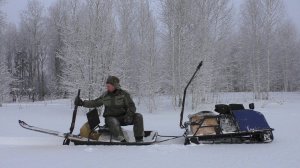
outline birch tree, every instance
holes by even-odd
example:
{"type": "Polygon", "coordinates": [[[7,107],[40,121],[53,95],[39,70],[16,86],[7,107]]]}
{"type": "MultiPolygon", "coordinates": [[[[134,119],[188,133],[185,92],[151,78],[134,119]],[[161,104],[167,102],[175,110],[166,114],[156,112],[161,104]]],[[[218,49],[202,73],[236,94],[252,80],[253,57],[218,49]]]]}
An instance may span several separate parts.
{"type": "Polygon", "coordinates": [[[44,20],[44,11],[43,13],[44,8],[40,1],[34,0],[29,0],[27,7],[22,13],[21,18],[21,27],[22,35],[24,35],[26,41],[27,41],[25,49],[28,56],[29,70],[29,89],[34,90],[38,95],[38,100],[43,100],[45,95],[45,65],[47,57],[46,50],[47,46],[43,40],[45,37],[44,20]]]}
{"type": "Polygon", "coordinates": [[[68,19],[69,11],[67,5],[68,7],[68,1],[66,0],[58,0],[58,1],[51,6],[50,5],[49,11],[49,15],[46,19],[47,23],[46,24],[48,29],[47,34],[47,40],[49,45],[48,56],[49,54],[48,65],[49,74],[48,77],[48,88],[53,91],[52,94],[59,97],[66,97],[62,79],[64,63],[60,58],[63,54],[63,48],[65,47],[63,35],[64,29],[66,26],[68,19]]]}
{"type": "MultiPolygon", "coordinates": [[[[251,0],[247,0],[244,4],[242,12],[241,37],[243,41],[241,44],[244,49],[243,55],[249,60],[250,64],[251,76],[252,80],[251,84],[253,88],[252,90],[254,93],[254,97],[260,99],[268,99],[268,92],[270,91],[271,83],[271,71],[275,69],[273,69],[271,63],[272,56],[276,55],[272,49],[275,33],[280,25],[283,19],[283,6],[281,0],[268,1],[270,0],[261,0],[257,1],[251,0]]],[[[276,68],[276,65],[273,67],[276,68]]]]}
{"type": "MultiPolygon", "coordinates": [[[[163,3],[163,21],[166,25],[167,30],[166,37],[166,53],[170,59],[173,93],[175,100],[182,98],[182,91],[185,85],[185,81],[187,81],[194,69],[201,60],[204,60],[205,66],[201,76],[192,87],[193,99],[194,105],[207,101],[208,99],[207,95],[213,91],[216,82],[212,81],[216,78],[212,75],[216,74],[213,68],[217,61],[216,56],[216,48],[224,37],[229,27],[225,28],[227,23],[229,23],[231,19],[229,1],[210,0],[210,1],[205,0],[199,1],[187,1],[181,0],[173,1],[165,0],[163,3]]],[[[179,100],[179,106],[181,103],[179,100]]]]}
{"type": "MultiPolygon", "coordinates": [[[[200,50],[195,50],[194,54],[195,53],[200,53],[200,54],[206,63],[205,67],[203,70],[203,76],[202,76],[196,80],[195,93],[193,98],[194,102],[193,103],[196,108],[201,102],[207,102],[212,101],[219,91],[230,91],[229,83],[229,77],[228,73],[230,73],[228,66],[230,66],[231,62],[230,57],[231,51],[229,46],[231,42],[232,24],[232,7],[229,2],[231,1],[214,0],[216,1],[202,1],[197,3],[197,7],[201,9],[198,15],[197,23],[199,24],[199,31],[197,31],[198,37],[204,41],[199,42],[196,41],[194,42],[200,50]]],[[[194,57],[197,58],[196,54],[194,57]]]]}
{"type": "MultiPolygon", "coordinates": [[[[5,40],[4,36],[6,23],[5,20],[4,14],[0,9],[0,80],[1,78],[0,83],[0,108],[2,105],[3,101],[7,100],[10,92],[11,91],[10,86],[9,86],[12,81],[7,64],[7,61],[5,53],[5,47],[4,49],[5,44],[5,40]]],[[[0,1],[0,6],[2,2],[3,1],[0,1]]]]}
{"type": "Polygon", "coordinates": [[[65,87],[70,93],[75,93],[76,88],[83,88],[83,95],[88,96],[88,98],[92,99],[99,95],[104,90],[103,85],[110,71],[111,65],[115,52],[114,48],[115,46],[115,33],[112,7],[114,2],[110,1],[100,0],[95,1],[87,0],[84,4],[79,1],[73,1],[69,3],[71,13],[69,17],[68,22],[64,29],[63,35],[65,43],[65,46],[63,50],[63,55],[60,57],[66,65],[63,71],[63,79],[65,87]]]}
{"type": "MultiPolygon", "coordinates": [[[[2,34],[4,29],[5,23],[5,16],[2,10],[0,10],[0,22],[1,32],[2,34]]],[[[4,2],[4,0],[0,0],[0,6],[1,8],[4,2]]]]}
{"type": "Polygon", "coordinates": [[[264,21],[264,25],[265,29],[264,32],[266,48],[267,62],[267,87],[265,90],[267,93],[267,95],[263,96],[267,99],[268,99],[268,93],[270,92],[270,88],[271,86],[270,82],[271,82],[270,76],[271,72],[271,66],[270,64],[271,56],[275,54],[276,53],[272,53],[272,50],[271,50],[273,38],[275,35],[274,33],[279,26],[281,21],[282,21],[283,11],[283,2],[280,0],[263,0],[262,2],[264,6],[265,11],[264,16],[265,17],[264,21]]]}
{"type": "Polygon", "coordinates": [[[139,91],[138,95],[146,97],[146,102],[149,112],[153,112],[155,109],[155,94],[158,90],[157,89],[158,78],[157,73],[157,40],[156,36],[157,36],[156,24],[152,13],[150,7],[149,0],[142,0],[137,4],[139,9],[138,19],[138,43],[137,43],[139,50],[139,54],[138,54],[140,62],[138,67],[139,77],[139,91]]]}
{"type": "Polygon", "coordinates": [[[173,104],[177,106],[181,104],[182,91],[183,87],[183,80],[184,82],[183,75],[184,71],[183,70],[186,65],[183,60],[189,60],[189,55],[183,52],[187,52],[186,44],[189,40],[185,34],[189,32],[188,27],[189,29],[188,21],[190,21],[189,18],[188,11],[191,11],[190,6],[192,1],[174,0],[176,1],[170,0],[162,1],[163,13],[163,21],[166,27],[167,31],[165,35],[166,48],[165,52],[169,60],[170,69],[169,74],[170,72],[171,80],[172,94],[174,98],[173,104]]]}
{"type": "Polygon", "coordinates": [[[274,43],[272,51],[276,54],[274,54],[275,59],[270,60],[274,66],[271,66],[272,70],[271,77],[271,91],[281,91],[288,92],[296,89],[298,85],[299,79],[299,73],[298,75],[299,69],[298,67],[299,63],[299,56],[297,51],[298,49],[297,40],[298,40],[297,36],[297,32],[295,26],[291,21],[287,20],[279,28],[275,37],[274,43]]]}
{"type": "Polygon", "coordinates": [[[137,17],[137,1],[133,0],[119,0],[116,2],[117,18],[118,28],[117,35],[118,43],[117,52],[117,56],[113,63],[114,68],[113,73],[120,77],[124,87],[130,90],[135,94],[139,93],[138,88],[139,78],[136,78],[140,75],[137,69],[138,65],[138,61],[140,61],[140,58],[138,58],[137,39],[138,35],[137,33],[138,31],[137,26],[138,22],[137,17]]]}
{"type": "Polygon", "coordinates": [[[2,106],[2,102],[6,100],[8,100],[9,95],[11,90],[10,87],[10,83],[11,85],[12,79],[10,73],[8,71],[7,65],[5,60],[2,54],[0,57],[0,79],[1,77],[0,86],[0,96],[1,94],[0,101],[0,107],[2,106]]]}

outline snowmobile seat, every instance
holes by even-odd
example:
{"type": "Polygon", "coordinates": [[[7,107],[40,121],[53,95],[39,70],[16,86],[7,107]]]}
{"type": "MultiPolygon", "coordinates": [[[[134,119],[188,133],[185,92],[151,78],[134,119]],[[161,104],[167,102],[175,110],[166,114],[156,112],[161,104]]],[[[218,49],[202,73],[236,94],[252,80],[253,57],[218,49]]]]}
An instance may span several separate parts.
{"type": "Polygon", "coordinates": [[[245,109],[243,105],[244,104],[229,104],[229,107],[231,111],[238,110],[244,110],[245,109]]]}
{"type": "Polygon", "coordinates": [[[91,130],[93,130],[97,127],[99,127],[100,121],[98,112],[96,108],[90,111],[85,115],[87,115],[88,123],[90,127],[91,130]]]}
{"type": "Polygon", "coordinates": [[[263,114],[259,112],[251,110],[245,109],[247,110],[236,110],[232,112],[236,122],[239,129],[239,131],[246,131],[244,132],[255,131],[272,130],[266,120],[263,114]]]}
{"type": "Polygon", "coordinates": [[[228,105],[224,104],[219,104],[215,105],[215,111],[221,114],[230,114],[230,109],[228,105]]]}

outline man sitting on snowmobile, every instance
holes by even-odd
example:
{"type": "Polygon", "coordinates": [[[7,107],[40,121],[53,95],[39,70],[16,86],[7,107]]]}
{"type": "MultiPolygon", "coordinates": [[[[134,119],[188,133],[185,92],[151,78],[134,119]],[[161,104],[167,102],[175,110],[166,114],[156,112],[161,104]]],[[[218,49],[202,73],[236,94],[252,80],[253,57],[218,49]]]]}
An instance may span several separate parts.
{"type": "Polygon", "coordinates": [[[136,109],[135,104],[127,91],[123,90],[120,85],[120,81],[117,77],[113,76],[109,76],[106,82],[107,91],[103,93],[100,97],[94,100],[87,100],[83,101],[78,96],[75,100],[74,104],[80,106],[90,108],[94,108],[99,107],[103,105],[105,106],[103,117],[105,118],[105,124],[109,129],[115,139],[122,142],[126,142],[125,138],[122,131],[121,126],[133,125],[134,135],[137,142],[142,142],[144,134],[143,117],[140,113],[136,113],[136,109]]]}

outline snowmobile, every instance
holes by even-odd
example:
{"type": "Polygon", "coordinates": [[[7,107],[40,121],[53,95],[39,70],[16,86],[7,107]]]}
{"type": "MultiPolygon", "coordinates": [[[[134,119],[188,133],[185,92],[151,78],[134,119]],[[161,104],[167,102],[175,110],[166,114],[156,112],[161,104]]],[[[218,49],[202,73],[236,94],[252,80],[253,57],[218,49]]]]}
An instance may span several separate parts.
{"type": "Polygon", "coordinates": [[[265,143],[272,142],[274,138],[272,132],[274,129],[270,127],[262,113],[256,111],[251,107],[255,107],[250,103],[250,109],[245,109],[242,104],[231,104],[227,105],[223,104],[216,104],[215,107],[215,112],[207,111],[202,111],[198,113],[188,116],[190,121],[186,121],[183,126],[185,130],[184,136],[186,145],[192,143],[196,144],[203,143],[265,143]]]}
{"type": "Polygon", "coordinates": [[[270,127],[265,118],[263,114],[259,112],[254,110],[254,103],[249,104],[249,109],[244,108],[243,104],[219,104],[215,105],[215,112],[209,111],[202,111],[192,115],[188,115],[189,121],[183,122],[183,118],[186,92],[190,84],[194,78],[196,74],[200,69],[202,65],[202,61],[198,66],[195,72],[185,88],[184,91],[181,114],[180,115],[180,127],[185,130],[184,134],[185,140],[184,144],[187,145],[193,143],[193,144],[208,143],[265,143],[272,142],[274,138],[273,135],[273,131],[274,129],[270,127]]]}

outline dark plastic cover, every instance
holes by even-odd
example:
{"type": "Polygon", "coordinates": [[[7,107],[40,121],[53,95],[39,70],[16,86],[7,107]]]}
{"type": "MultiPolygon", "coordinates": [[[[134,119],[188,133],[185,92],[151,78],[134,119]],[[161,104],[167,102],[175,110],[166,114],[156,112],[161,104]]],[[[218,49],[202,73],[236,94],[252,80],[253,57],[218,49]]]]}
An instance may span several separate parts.
{"type": "Polygon", "coordinates": [[[248,131],[259,130],[270,129],[270,127],[265,118],[263,114],[259,112],[251,110],[235,110],[237,111],[232,111],[232,113],[241,132],[242,131],[248,131]]]}
{"type": "Polygon", "coordinates": [[[224,104],[219,104],[215,105],[215,111],[221,114],[230,114],[230,109],[228,105],[224,104]]]}
{"type": "Polygon", "coordinates": [[[230,111],[231,110],[244,110],[245,109],[243,105],[244,104],[229,104],[230,111]]]}
{"type": "Polygon", "coordinates": [[[87,115],[88,123],[91,129],[93,129],[100,124],[100,121],[97,109],[94,109],[90,111],[85,115],[87,115]]]}

